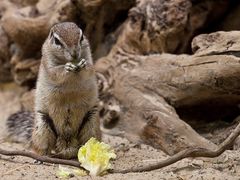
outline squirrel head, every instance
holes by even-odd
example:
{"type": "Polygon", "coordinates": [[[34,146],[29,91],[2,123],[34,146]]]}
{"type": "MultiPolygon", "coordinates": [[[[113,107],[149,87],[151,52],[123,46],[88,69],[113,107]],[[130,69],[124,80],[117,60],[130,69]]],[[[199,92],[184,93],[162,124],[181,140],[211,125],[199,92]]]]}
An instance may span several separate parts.
{"type": "Polygon", "coordinates": [[[58,63],[75,62],[80,61],[81,55],[82,52],[84,47],[88,47],[88,42],[84,35],[83,34],[82,30],[74,23],[70,22],[62,22],[64,23],[59,23],[53,26],[51,29],[47,39],[46,40],[43,47],[43,54],[48,54],[50,53],[58,63]]]}

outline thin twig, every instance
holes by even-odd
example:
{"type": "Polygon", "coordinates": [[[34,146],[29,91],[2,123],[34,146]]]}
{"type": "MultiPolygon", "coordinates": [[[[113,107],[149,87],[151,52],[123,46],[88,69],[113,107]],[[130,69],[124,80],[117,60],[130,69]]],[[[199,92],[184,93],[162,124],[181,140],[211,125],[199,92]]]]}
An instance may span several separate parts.
{"type": "MultiPolygon", "coordinates": [[[[210,150],[202,148],[190,148],[182,151],[168,158],[167,159],[151,165],[148,165],[140,167],[134,167],[127,169],[120,170],[118,169],[111,170],[108,172],[113,173],[122,173],[139,172],[143,172],[150,171],[158,169],[165,167],[185,158],[192,157],[207,157],[212,158],[216,157],[220,155],[232,145],[237,137],[240,135],[240,124],[238,124],[238,125],[226,140],[220,144],[218,148],[215,150],[210,150]]],[[[2,154],[8,156],[23,156],[28,157],[44,162],[58,164],[68,165],[81,168],[79,162],[71,160],[66,160],[57,158],[53,158],[45,156],[40,156],[31,152],[21,151],[8,151],[0,149],[0,154],[2,154]]]]}
{"type": "Polygon", "coordinates": [[[0,154],[8,156],[23,156],[31,158],[44,162],[56,164],[68,165],[76,167],[79,167],[80,169],[80,163],[77,161],[72,160],[68,160],[56,158],[54,158],[46,156],[41,156],[31,152],[25,151],[18,151],[20,150],[13,151],[9,151],[1,149],[0,150],[0,154]]]}

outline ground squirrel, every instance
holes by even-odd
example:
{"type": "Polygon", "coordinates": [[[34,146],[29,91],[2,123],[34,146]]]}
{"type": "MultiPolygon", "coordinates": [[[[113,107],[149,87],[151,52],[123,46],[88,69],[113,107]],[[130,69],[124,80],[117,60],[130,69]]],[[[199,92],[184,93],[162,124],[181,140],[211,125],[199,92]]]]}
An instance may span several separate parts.
{"type": "Polygon", "coordinates": [[[30,139],[32,148],[39,154],[44,155],[49,155],[55,152],[54,156],[68,159],[76,157],[79,147],[92,137],[100,139],[101,137],[98,113],[98,94],[97,85],[89,44],[81,29],[75,23],[66,22],[57,24],[52,27],[48,36],[42,48],[42,57],[37,82],[35,98],[35,106],[34,119],[29,112],[21,112],[13,115],[7,120],[7,124],[9,135],[17,140],[22,141],[30,139]],[[26,128],[24,133],[24,128],[26,128]]]}

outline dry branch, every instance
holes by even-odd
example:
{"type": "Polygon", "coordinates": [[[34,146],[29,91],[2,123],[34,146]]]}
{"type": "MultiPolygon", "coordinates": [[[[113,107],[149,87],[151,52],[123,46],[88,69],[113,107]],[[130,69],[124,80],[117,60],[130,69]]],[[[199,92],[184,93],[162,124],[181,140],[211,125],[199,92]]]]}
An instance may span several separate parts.
{"type": "Polygon", "coordinates": [[[47,156],[41,156],[31,152],[25,151],[21,151],[17,150],[13,151],[9,151],[1,149],[0,150],[0,154],[8,156],[22,156],[31,158],[39,161],[48,163],[59,164],[68,165],[76,167],[80,167],[80,163],[76,161],[72,160],[68,160],[56,158],[52,158],[47,156]]]}
{"type": "MultiPolygon", "coordinates": [[[[212,158],[216,157],[220,155],[232,145],[237,137],[240,135],[240,124],[238,124],[238,125],[230,135],[225,141],[221,143],[217,149],[212,151],[207,149],[201,148],[192,148],[184,150],[172,156],[165,160],[164,160],[152,165],[148,165],[139,167],[134,167],[127,169],[119,170],[121,169],[115,169],[108,171],[111,173],[124,173],[139,172],[143,172],[150,171],[162,168],[177,162],[185,158],[192,157],[205,157],[212,158]]],[[[28,157],[44,162],[58,164],[68,165],[81,168],[79,162],[71,160],[67,160],[55,158],[51,158],[46,156],[40,156],[31,152],[21,151],[8,151],[0,149],[0,154],[2,154],[8,156],[23,156],[28,157]]]]}

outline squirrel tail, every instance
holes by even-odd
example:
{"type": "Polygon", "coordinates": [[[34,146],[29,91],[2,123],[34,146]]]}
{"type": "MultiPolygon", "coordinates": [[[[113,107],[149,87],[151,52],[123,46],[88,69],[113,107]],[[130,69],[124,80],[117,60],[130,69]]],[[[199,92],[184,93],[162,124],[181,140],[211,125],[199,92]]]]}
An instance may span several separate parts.
{"type": "Polygon", "coordinates": [[[13,114],[8,118],[6,122],[7,132],[7,140],[13,142],[22,143],[30,145],[31,143],[31,139],[33,130],[34,122],[34,113],[29,111],[20,111],[13,114]]]}

